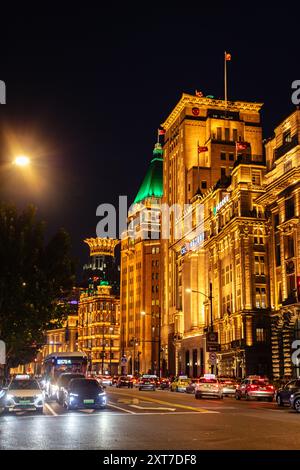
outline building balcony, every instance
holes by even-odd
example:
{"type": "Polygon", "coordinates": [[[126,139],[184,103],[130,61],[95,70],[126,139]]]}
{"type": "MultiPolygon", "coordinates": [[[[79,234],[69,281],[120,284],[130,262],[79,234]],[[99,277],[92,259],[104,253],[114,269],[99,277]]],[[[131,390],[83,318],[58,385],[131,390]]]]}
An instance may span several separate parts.
{"type": "Polygon", "coordinates": [[[240,164],[252,164],[265,166],[265,161],[263,156],[261,155],[254,155],[244,154],[240,154],[237,159],[234,163],[234,168],[240,164]]]}
{"type": "Polygon", "coordinates": [[[291,141],[286,143],[285,143],[276,149],[275,148],[275,153],[274,157],[276,161],[278,159],[281,157],[296,146],[298,145],[298,136],[296,133],[291,139],[291,141]]]}

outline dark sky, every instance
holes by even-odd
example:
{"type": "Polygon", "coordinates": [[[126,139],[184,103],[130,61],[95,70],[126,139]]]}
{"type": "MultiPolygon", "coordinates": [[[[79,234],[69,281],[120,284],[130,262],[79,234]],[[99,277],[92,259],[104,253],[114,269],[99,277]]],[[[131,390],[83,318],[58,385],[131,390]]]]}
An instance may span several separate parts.
{"type": "Polygon", "coordinates": [[[269,136],[274,128],[293,108],[291,101],[291,81],[300,79],[299,14],[297,8],[273,9],[235,9],[217,7],[210,9],[183,3],[181,8],[154,6],[147,10],[145,1],[140,8],[113,4],[112,8],[71,11],[66,15],[53,12],[44,15],[16,13],[1,19],[0,79],[7,83],[7,104],[0,106],[1,146],[2,159],[13,153],[11,143],[33,156],[34,184],[12,174],[7,178],[8,196],[19,205],[34,202],[39,208],[39,215],[48,221],[50,234],[63,225],[72,234],[75,255],[83,262],[87,256],[87,250],[81,241],[84,237],[95,236],[97,205],[103,202],[116,203],[119,195],[128,195],[130,202],[134,198],[149,163],[157,128],[180,98],[182,92],[194,93],[195,89],[223,98],[223,50],[231,52],[232,60],[229,66],[229,99],[235,99],[264,102],[263,114],[264,136],[269,136]]]}

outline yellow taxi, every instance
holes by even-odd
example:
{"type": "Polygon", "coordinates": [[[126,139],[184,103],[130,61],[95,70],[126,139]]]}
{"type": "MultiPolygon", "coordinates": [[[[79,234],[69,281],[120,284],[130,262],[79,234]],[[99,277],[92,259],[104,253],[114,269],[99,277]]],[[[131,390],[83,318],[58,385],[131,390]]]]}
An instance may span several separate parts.
{"type": "Polygon", "coordinates": [[[185,375],[181,375],[183,376],[178,376],[170,385],[170,390],[173,392],[186,392],[186,389],[190,382],[190,379],[185,375]]]}

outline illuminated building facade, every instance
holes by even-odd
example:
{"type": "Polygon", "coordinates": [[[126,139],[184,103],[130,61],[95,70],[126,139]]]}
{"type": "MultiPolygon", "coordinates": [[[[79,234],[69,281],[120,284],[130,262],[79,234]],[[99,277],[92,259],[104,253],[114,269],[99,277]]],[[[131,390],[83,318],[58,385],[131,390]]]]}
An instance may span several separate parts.
{"type": "Polygon", "coordinates": [[[161,317],[160,304],[160,281],[161,271],[160,248],[160,207],[163,187],[162,174],[163,169],[162,148],[158,142],[154,147],[153,155],[148,170],[132,206],[128,213],[128,230],[122,235],[121,248],[121,292],[120,296],[121,308],[121,348],[123,359],[123,372],[132,373],[159,373],[159,362],[164,367],[164,359],[160,352],[160,321],[161,317]]]}
{"type": "Polygon", "coordinates": [[[89,359],[89,371],[101,374],[117,374],[120,369],[120,305],[119,298],[111,293],[112,288],[107,281],[100,281],[100,284],[91,289],[91,287],[81,294],[78,313],[78,349],[85,352],[89,359]]]}
{"type": "Polygon", "coordinates": [[[265,169],[262,147],[262,133],[259,112],[262,104],[242,102],[228,102],[227,108],[224,101],[184,94],[162,126],[166,130],[164,148],[164,192],[163,201],[170,206],[191,203],[192,230],[178,238],[176,231],[183,222],[171,213],[171,223],[170,238],[162,240],[162,257],[165,261],[162,282],[162,347],[167,351],[168,367],[171,373],[186,373],[192,377],[211,370],[220,373],[241,376],[250,373],[270,373],[270,308],[268,302],[269,283],[267,257],[267,228],[263,207],[254,201],[263,191],[262,185],[265,169]],[[211,329],[210,297],[212,297],[212,315],[213,331],[218,334],[219,350],[216,355],[217,360],[210,359],[206,335],[211,329]],[[197,221],[197,211],[202,215],[197,221]]]}
{"type": "MultiPolygon", "coordinates": [[[[274,378],[291,377],[299,377],[300,373],[299,362],[294,364],[291,359],[293,351],[292,345],[295,340],[300,340],[300,226],[299,222],[300,210],[300,111],[297,109],[275,129],[274,136],[265,143],[267,171],[265,178],[265,192],[258,199],[259,204],[263,204],[268,215],[270,231],[269,236],[270,271],[270,299],[272,310],[272,352],[273,372],[274,378]]],[[[294,346],[295,351],[300,343],[294,346]]]]}

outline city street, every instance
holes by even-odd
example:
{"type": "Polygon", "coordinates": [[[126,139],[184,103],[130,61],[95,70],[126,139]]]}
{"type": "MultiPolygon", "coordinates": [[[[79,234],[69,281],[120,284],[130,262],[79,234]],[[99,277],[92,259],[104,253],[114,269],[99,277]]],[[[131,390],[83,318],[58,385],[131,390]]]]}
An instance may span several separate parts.
{"type": "Polygon", "coordinates": [[[39,416],[29,412],[20,412],[16,414],[0,417],[0,449],[85,449],[110,450],[125,449],[130,450],[167,449],[174,450],[259,449],[271,450],[300,449],[300,437],[299,433],[300,415],[289,408],[278,408],[277,403],[237,401],[233,398],[225,398],[221,400],[195,400],[193,395],[174,393],[167,391],[140,391],[107,387],[108,408],[98,411],[88,410],[67,412],[64,408],[53,401],[46,403],[44,415],[39,416]]]}

